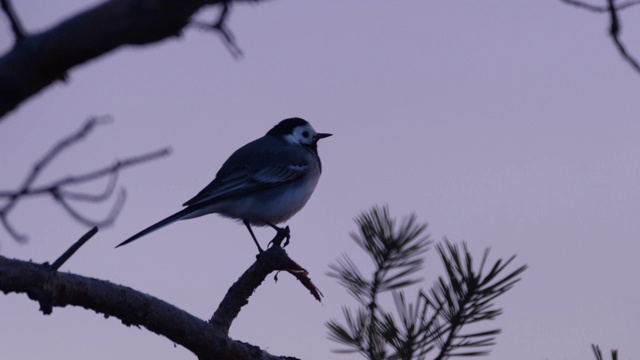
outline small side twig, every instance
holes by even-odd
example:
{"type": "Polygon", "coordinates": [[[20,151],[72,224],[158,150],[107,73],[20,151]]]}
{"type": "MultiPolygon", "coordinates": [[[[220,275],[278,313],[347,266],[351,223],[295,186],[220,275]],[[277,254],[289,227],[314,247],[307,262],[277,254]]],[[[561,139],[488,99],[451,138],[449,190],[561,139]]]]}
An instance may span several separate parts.
{"type": "Polygon", "coordinates": [[[13,8],[13,6],[10,0],[0,0],[0,5],[3,11],[6,15],[10,23],[12,31],[14,35],[15,39],[15,44],[17,44],[23,40],[26,36],[26,32],[25,32],[23,27],[13,8]]]}
{"type": "Polygon", "coordinates": [[[235,59],[239,59],[244,55],[241,49],[237,44],[236,38],[226,24],[231,10],[231,4],[228,0],[221,3],[221,11],[217,21],[212,24],[202,22],[195,20],[191,22],[191,25],[204,30],[214,30],[221,36],[223,43],[227,49],[235,59]]]}
{"type": "Polygon", "coordinates": [[[98,232],[98,227],[94,227],[86,233],[77,241],[62,254],[50,267],[52,270],[57,271],[75,252],[91,238],[98,232]]]}
{"type": "Polygon", "coordinates": [[[126,192],[122,188],[118,193],[115,201],[107,217],[101,220],[91,220],[72,207],[71,202],[101,203],[111,198],[115,190],[118,175],[120,170],[165,156],[170,152],[169,148],[161,149],[153,152],[116,161],[111,165],[78,175],[64,177],[44,185],[34,186],[35,182],[48,165],[65,150],[84,139],[96,126],[110,122],[110,118],[105,116],[91,118],[76,132],[62,139],[49,150],[34,166],[18,190],[6,191],[0,191],[0,199],[5,198],[6,202],[0,207],[0,222],[6,230],[16,241],[23,242],[27,239],[25,235],[19,233],[9,222],[8,215],[21,199],[32,196],[49,195],[73,218],[77,221],[88,226],[107,226],[113,223],[124,203],[126,192]],[[68,187],[85,184],[108,176],[108,182],[104,190],[97,194],[86,193],[69,190],[68,187]]]}
{"type": "Polygon", "coordinates": [[[101,220],[92,220],[86,217],[72,207],[63,196],[57,193],[54,193],[54,198],[60,206],[66,210],[69,215],[77,221],[87,226],[93,226],[104,227],[112,225],[123,206],[126,198],[126,190],[121,189],[111,209],[106,217],[101,220]]]}
{"type": "MultiPolygon", "coordinates": [[[[595,344],[591,344],[592,350],[596,359],[597,360],[604,360],[604,357],[601,351],[599,346],[595,344]]],[[[612,349],[611,352],[611,359],[614,360],[618,360],[618,350],[616,349],[612,349]]]]}

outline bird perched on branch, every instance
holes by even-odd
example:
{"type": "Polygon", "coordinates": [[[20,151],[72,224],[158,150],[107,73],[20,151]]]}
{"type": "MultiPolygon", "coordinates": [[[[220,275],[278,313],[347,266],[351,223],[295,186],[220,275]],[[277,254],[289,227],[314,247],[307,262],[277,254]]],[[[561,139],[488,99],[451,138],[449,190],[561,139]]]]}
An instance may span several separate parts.
{"type": "Polygon", "coordinates": [[[225,162],[216,175],[215,179],[194,197],[183,204],[184,209],[135,234],[117,246],[122,246],[178,220],[196,218],[213,212],[243,222],[249,231],[259,251],[263,251],[254,234],[251,226],[270,226],[288,239],[288,228],[281,228],[275,225],[286,221],[299,211],[308,201],[318,182],[322,168],[317,149],[318,141],[333,134],[317,133],[307,121],[297,117],[283,120],[268,131],[266,135],[245,145],[234,152],[225,162]]]}

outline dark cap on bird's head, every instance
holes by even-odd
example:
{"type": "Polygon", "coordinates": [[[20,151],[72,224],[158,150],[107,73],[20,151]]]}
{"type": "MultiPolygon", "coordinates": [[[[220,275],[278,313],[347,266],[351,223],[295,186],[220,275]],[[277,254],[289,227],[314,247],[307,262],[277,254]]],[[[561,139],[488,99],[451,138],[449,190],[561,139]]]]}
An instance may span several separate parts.
{"type": "MultiPolygon", "coordinates": [[[[301,118],[297,117],[293,117],[281,121],[270,130],[268,131],[266,135],[273,136],[284,136],[288,135],[293,134],[295,129],[299,127],[307,127],[312,130],[313,129],[309,123],[305,120],[301,118]]],[[[323,133],[317,133],[313,131],[314,135],[313,139],[315,144],[317,140],[331,136],[333,134],[323,133]]]]}
{"type": "Polygon", "coordinates": [[[310,124],[305,120],[298,117],[291,118],[285,119],[281,121],[270,130],[266,135],[287,135],[292,133],[294,128],[300,126],[310,124]]]}

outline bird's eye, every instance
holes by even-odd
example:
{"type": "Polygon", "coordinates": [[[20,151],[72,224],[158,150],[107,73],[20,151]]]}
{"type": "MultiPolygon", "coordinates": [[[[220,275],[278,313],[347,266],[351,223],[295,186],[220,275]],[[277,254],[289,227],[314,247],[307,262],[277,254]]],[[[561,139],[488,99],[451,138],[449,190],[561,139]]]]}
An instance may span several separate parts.
{"type": "Polygon", "coordinates": [[[307,131],[305,131],[302,133],[303,137],[308,138],[309,136],[309,132],[307,131]]]}

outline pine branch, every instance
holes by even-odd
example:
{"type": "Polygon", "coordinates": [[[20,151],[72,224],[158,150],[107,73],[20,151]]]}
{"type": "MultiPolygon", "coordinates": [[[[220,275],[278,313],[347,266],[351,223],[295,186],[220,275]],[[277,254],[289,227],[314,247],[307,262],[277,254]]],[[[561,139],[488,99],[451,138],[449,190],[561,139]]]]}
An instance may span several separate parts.
{"type": "Polygon", "coordinates": [[[337,279],[362,306],[355,314],[345,308],[344,312],[347,323],[346,328],[334,320],[326,324],[330,330],[332,339],[350,347],[350,351],[357,351],[371,359],[386,359],[386,347],[380,330],[383,325],[383,313],[378,304],[378,297],[380,293],[403,288],[419,281],[412,276],[422,268],[423,260],[421,256],[427,249],[430,242],[427,236],[422,235],[426,229],[426,224],[417,224],[415,215],[408,216],[398,227],[390,215],[387,207],[374,207],[369,211],[362,213],[355,220],[360,233],[350,233],[351,237],[373,260],[375,268],[370,279],[365,279],[352,260],[346,255],[329,266],[331,270],[328,275],[337,279]]]}
{"type": "Polygon", "coordinates": [[[522,266],[506,274],[502,274],[513,261],[513,257],[504,262],[499,259],[485,272],[489,251],[485,251],[477,270],[465,243],[462,248],[452,244],[446,239],[436,247],[445,268],[446,277],[440,276],[428,292],[420,290],[414,302],[409,302],[401,289],[409,284],[416,284],[413,274],[421,268],[423,260],[421,256],[429,242],[426,237],[420,237],[426,225],[416,225],[415,216],[408,217],[398,231],[386,208],[376,208],[355,218],[359,228],[359,234],[352,233],[352,238],[374,260],[375,268],[370,280],[365,278],[354,262],[346,255],[330,266],[331,271],[329,275],[336,278],[361,305],[355,310],[343,307],[344,325],[333,319],[327,323],[330,339],[347,347],[335,352],[357,352],[369,359],[424,359],[428,353],[438,348],[440,352],[435,359],[441,360],[454,356],[475,356],[488,354],[487,348],[494,345],[499,329],[462,333],[463,329],[468,325],[494,319],[502,312],[494,306],[495,300],[515,285],[527,266],[522,266]],[[377,296],[390,289],[395,305],[395,313],[380,308],[377,296]]]}
{"type": "Polygon", "coordinates": [[[444,244],[438,244],[436,248],[446,269],[447,279],[440,277],[431,289],[429,295],[431,303],[442,304],[444,309],[438,316],[441,322],[447,322],[439,337],[435,339],[439,346],[440,352],[436,360],[446,359],[452,356],[476,356],[488,354],[488,350],[478,350],[495,344],[495,336],[500,333],[499,329],[478,332],[466,334],[461,334],[461,330],[464,326],[488,320],[493,320],[503,312],[495,307],[493,302],[496,298],[512,288],[520,280],[520,276],[528,267],[524,265],[503,276],[502,273],[515,257],[511,258],[504,263],[500,260],[496,262],[487,275],[483,275],[483,270],[489,251],[485,251],[479,270],[474,270],[473,261],[470,253],[463,242],[462,249],[445,239],[444,244]]]}

